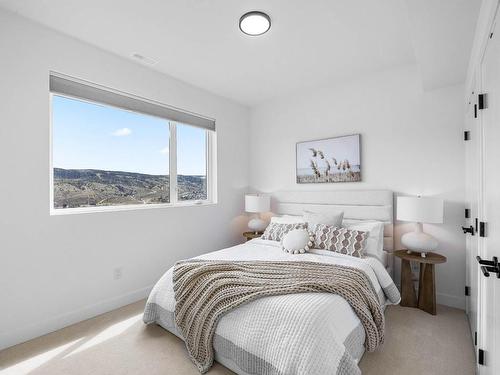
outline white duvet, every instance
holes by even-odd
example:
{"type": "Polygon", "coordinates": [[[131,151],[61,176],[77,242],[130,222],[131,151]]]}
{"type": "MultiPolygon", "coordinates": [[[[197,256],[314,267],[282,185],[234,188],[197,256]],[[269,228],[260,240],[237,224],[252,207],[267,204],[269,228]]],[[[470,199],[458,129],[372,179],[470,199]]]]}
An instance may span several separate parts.
{"type": "MultiPolygon", "coordinates": [[[[361,323],[347,302],[338,295],[326,293],[302,293],[261,298],[240,307],[223,316],[217,326],[214,339],[215,359],[238,374],[360,374],[357,364],[364,352],[365,333],[361,323]]],[[[313,250],[309,253],[297,255],[288,254],[282,251],[278,242],[255,239],[244,244],[199,256],[199,259],[246,261],[254,260],[293,261],[308,261],[343,265],[361,269],[370,279],[382,305],[399,303],[400,297],[397,289],[389,275],[380,261],[370,257],[362,259],[323,250],[313,250]]],[[[175,303],[172,279],[172,270],[170,268],[156,284],[148,299],[144,315],[144,323],[156,323],[182,338],[175,326],[174,319],[175,303]]]]}

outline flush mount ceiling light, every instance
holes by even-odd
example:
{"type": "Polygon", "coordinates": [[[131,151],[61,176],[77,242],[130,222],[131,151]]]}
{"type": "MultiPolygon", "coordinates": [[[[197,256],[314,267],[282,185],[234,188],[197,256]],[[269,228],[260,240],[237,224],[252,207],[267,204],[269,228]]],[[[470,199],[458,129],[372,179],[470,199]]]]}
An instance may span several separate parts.
{"type": "Polygon", "coordinates": [[[241,16],[239,23],[240,30],[244,33],[248,35],[255,36],[261,35],[265,33],[269,30],[271,26],[271,22],[270,17],[266,14],[262,12],[258,11],[251,11],[241,16]]]}

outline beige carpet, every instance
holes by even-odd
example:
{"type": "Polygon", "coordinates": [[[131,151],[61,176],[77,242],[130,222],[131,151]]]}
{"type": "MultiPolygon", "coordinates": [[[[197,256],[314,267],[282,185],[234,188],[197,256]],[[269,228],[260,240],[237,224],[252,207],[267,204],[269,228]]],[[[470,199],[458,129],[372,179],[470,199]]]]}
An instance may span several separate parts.
{"type": "MultiPolygon", "coordinates": [[[[13,347],[0,352],[0,375],[38,374],[57,375],[90,374],[94,375],[107,374],[149,374],[176,375],[199,374],[187,356],[182,341],[158,326],[145,326],[141,319],[144,300],[13,347]]],[[[386,311],[387,322],[386,343],[377,352],[365,354],[360,364],[363,374],[400,374],[411,375],[415,374],[466,375],[474,374],[474,354],[465,314],[460,310],[439,306],[437,316],[432,316],[419,310],[392,306],[386,311]]],[[[231,374],[233,373],[217,363],[208,374],[231,374]]]]}

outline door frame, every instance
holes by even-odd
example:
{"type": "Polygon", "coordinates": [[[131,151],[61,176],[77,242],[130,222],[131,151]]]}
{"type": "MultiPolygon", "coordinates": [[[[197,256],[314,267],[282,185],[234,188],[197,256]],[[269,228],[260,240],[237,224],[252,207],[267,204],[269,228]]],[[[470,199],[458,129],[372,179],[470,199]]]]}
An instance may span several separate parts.
{"type": "Polygon", "coordinates": [[[466,227],[472,225],[476,234],[466,236],[466,285],[469,289],[469,293],[466,297],[466,312],[469,324],[473,345],[477,346],[477,342],[475,342],[475,335],[480,336],[479,327],[479,323],[481,315],[479,303],[480,287],[480,276],[475,255],[479,255],[478,248],[479,244],[477,231],[475,227],[475,219],[479,218],[480,196],[480,192],[479,177],[479,173],[472,173],[473,169],[479,167],[480,161],[480,149],[481,133],[479,125],[479,111],[477,111],[477,99],[478,89],[476,83],[475,79],[472,85],[474,89],[470,91],[466,106],[466,118],[464,131],[470,131],[470,139],[466,141],[466,159],[465,167],[466,167],[465,179],[466,189],[466,206],[469,210],[470,216],[465,219],[466,227]],[[475,309],[475,316],[472,316],[472,309],[475,309]],[[472,156],[473,160],[469,160],[472,156]]]}
{"type": "MultiPolygon", "coordinates": [[[[483,93],[484,89],[483,80],[483,62],[485,58],[490,39],[490,35],[495,25],[499,11],[500,5],[500,0],[483,0],[481,6],[478,18],[466,83],[465,99],[465,103],[469,103],[470,93],[475,92],[477,101],[477,94],[483,93]]],[[[486,202],[484,198],[485,190],[484,180],[485,152],[484,144],[485,138],[482,111],[478,110],[478,115],[474,125],[478,139],[478,149],[479,177],[477,196],[477,216],[479,220],[484,219],[486,202]]],[[[487,332],[485,313],[486,302],[484,296],[485,292],[484,287],[487,280],[478,269],[477,276],[477,324],[476,328],[478,333],[477,344],[475,349],[476,359],[478,355],[478,349],[485,348],[486,341],[484,333],[487,332]]],[[[485,239],[477,237],[477,254],[484,259],[486,250],[485,245],[485,239]]],[[[477,360],[476,363],[477,374],[481,375],[486,373],[489,369],[479,365],[477,360]]],[[[471,197],[466,196],[467,200],[471,197]]]]}
{"type": "MultiPolygon", "coordinates": [[[[479,194],[478,201],[478,216],[480,221],[484,220],[486,216],[485,183],[485,161],[486,157],[485,136],[486,138],[483,112],[478,110],[478,116],[479,154],[479,183],[478,190],[479,194]]],[[[488,320],[486,314],[487,314],[486,287],[486,283],[493,281],[483,276],[478,271],[478,329],[478,340],[476,350],[476,357],[478,354],[478,349],[486,349],[487,340],[484,333],[492,331],[492,327],[487,326],[488,320]]],[[[479,90],[478,93],[485,93],[483,64],[490,44],[492,34],[495,28],[500,9],[500,0],[494,0],[495,6],[489,20],[487,31],[483,41],[479,60],[476,67],[474,75],[475,81],[479,90]]],[[[486,238],[478,237],[478,255],[483,259],[487,258],[486,238]]],[[[492,369],[479,365],[476,360],[477,373],[480,375],[487,373],[492,369]]]]}

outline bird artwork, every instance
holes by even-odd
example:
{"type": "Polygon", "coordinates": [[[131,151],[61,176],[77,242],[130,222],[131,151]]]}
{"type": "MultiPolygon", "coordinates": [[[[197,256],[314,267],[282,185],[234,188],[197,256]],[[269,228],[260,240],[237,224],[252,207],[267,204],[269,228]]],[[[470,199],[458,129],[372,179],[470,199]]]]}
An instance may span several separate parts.
{"type": "MultiPolygon", "coordinates": [[[[310,166],[313,172],[313,174],[317,179],[321,179],[323,175],[325,182],[330,181],[330,177],[332,169],[331,164],[325,156],[323,151],[310,148],[314,156],[310,160],[310,166]],[[319,158],[321,160],[323,160],[325,166],[322,172],[319,167],[317,161],[313,160],[313,158],[319,158]]],[[[332,160],[338,171],[342,171],[341,173],[351,172],[351,165],[348,159],[345,159],[339,163],[337,162],[336,158],[332,157],[332,160]]]]}
{"type": "Polygon", "coordinates": [[[361,181],[360,162],[360,137],[358,133],[354,135],[297,143],[297,170],[296,177],[297,183],[317,183],[356,182],[361,181]]]}

